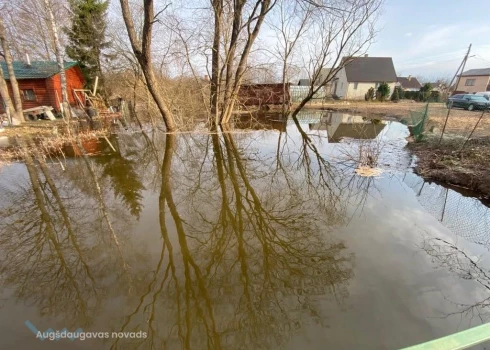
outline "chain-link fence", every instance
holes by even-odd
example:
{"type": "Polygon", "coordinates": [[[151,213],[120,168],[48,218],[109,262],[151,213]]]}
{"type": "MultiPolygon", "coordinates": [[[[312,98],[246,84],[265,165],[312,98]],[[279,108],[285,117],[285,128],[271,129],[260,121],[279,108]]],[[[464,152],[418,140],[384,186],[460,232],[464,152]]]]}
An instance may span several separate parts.
{"type": "MultiPolygon", "coordinates": [[[[429,103],[427,106],[427,119],[424,130],[425,134],[429,139],[432,138],[439,143],[443,142],[452,144],[456,148],[460,148],[467,143],[469,138],[474,139],[472,140],[490,137],[490,114],[488,111],[476,110],[471,111],[458,108],[448,108],[445,103],[429,103]]],[[[420,105],[418,110],[414,109],[414,113],[424,113],[424,108],[420,105]]]]}
{"type": "MultiPolygon", "coordinates": [[[[310,90],[310,86],[291,86],[290,88],[291,102],[294,103],[298,103],[302,101],[308,94],[310,90]]],[[[319,103],[323,102],[326,98],[327,96],[324,88],[320,88],[313,96],[313,97],[310,102],[311,103],[319,103]]],[[[314,89],[318,88],[319,87],[314,87],[314,89]]]]}
{"type": "Polygon", "coordinates": [[[404,181],[408,186],[414,190],[417,199],[426,210],[446,227],[452,231],[457,235],[475,243],[484,245],[490,247],[490,203],[486,204],[474,197],[467,197],[463,194],[456,191],[427,181],[413,174],[407,173],[404,177],[404,181]]]}

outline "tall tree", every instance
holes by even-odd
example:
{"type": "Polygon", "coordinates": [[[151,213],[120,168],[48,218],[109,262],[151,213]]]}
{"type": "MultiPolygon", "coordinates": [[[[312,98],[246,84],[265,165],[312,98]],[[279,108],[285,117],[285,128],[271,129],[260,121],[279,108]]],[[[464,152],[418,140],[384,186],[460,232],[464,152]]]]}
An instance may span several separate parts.
{"type": "Polygon", "coordinates": [[[131,44],[134,53],[140,65],[147,84],[148,89],[152,96],[163,118],[167,131],[174,131],[176,127],[175,121],[167,102],[162,95],[152,64],[151,49],[152,33],[153,25],[158,19],[158,15],[162,13],[169,5],[155,15],[154,10],[154,4],[153,0],[143,0],[143,29],[140,38],[137,34],[128,0],[120,0],[123,17],[131,44]]]}
{"type": "Polygon", "coordinates": [[[8,87],[3,75],[3,70],[0,66],[0,95],[2,98],[4,106],[4,108],[6,112],[8,117],[10,116],[10,112],[14,110],[13,107],[12,101],[9,94],[8,87]]]}
{"type": "Polygon", "coordinates": [[[13,61],[9,45],[7,38],[6,30],[2,19],[0,16],[0,42],[2,47],[3,55],[6,64],[10,82],[13,94],[14,101],[14,105],[15,109],[13,111],[16,119],[21,123],[24,121],[23,112],[22,104],[19,87],[18,85],[13,66],[13,61]]]}
{"type": "Polygon", "coordinates": [[[69,118],[71,117],[69,106],[67,83],[65,71],[64,66],[64,60],[58,33],[58,26],[54,16],[51,0],[44,0],[46,10],[47,14],[48,12],[50,25],[53,35],[55,46],[56,57],[59,71],[60,73],[61,87],[62,97],[63,113],[64,117],[69,118]]]}
{"type": "Polygon", "coordinates": [[[276,4],[278,0],[240,0],[229,2],[222,0],[212,1],[212,10],[214,14],[214,23],[212,71],[211,92],[212,109],[217,109],[221,101],[222,109],[215,114],[215,123],[229,123],[234,109],[237,95],[247,67],[247,62],[254,43],[260,31],[262,25],[267,15],[276,4]],[[224,45],[225,59],[219,60],[220,45],[224,45]],[[229,24],[229,28],[223,28],[220,20],[229,24]],[[231,33],[230,38],[226,37],[225,33],[231,33]],[[229,17],[221,19],[224,13],[229,17]],[[222,37],[220,41],[216,39],[222,37]]]}
{"type": "Polygon", "coordinates": [[[94,83],[95,77],[99,76],[102,92],[104,87],[101,63],[102,50],[110,45],[105,39],[106,30],[106,24],[107,10],[109,3],[105,0],[70,0],[70,6],[72,13],[72,22],[71,27],[66,29],[67,36],[69,41],[66,50],[68,57],[79,62],[87,84],[91,88],[94,83]]]}

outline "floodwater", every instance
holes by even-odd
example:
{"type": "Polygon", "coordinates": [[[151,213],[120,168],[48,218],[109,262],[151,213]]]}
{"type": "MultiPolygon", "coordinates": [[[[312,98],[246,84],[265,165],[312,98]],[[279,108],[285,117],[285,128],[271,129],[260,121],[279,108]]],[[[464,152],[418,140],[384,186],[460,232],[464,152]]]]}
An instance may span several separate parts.
{"type": "Polygon", "coordinates": [[[101,142],[98,156],[48,159],[47,166],[17,163],[0,170],[0,338],[1,349],[397,349],[437,338],[487,322],[490,299],[489,256],[490,238],[490,208],[477,198],[422,180],[409,169],[414,160],[404,148],[408,132],[403,125],[393,122],[366,121],[361,117],[327,113],[320,116],[307,112],[300,117],[302,132],[293,124],[271,119],[259,127],[248,120],[237,121],[233,130],[208,134],[202,126],[197,132],[171,135],[155,132],[123,132],[110,140],[116,152],[101,142]],[[383,173],[376,177],[359,177],[354,170],[367,151],[383,173]],[[36,331],[65,330],[82,332],[78,338],[55,340],[36,338],[36,331]]]}

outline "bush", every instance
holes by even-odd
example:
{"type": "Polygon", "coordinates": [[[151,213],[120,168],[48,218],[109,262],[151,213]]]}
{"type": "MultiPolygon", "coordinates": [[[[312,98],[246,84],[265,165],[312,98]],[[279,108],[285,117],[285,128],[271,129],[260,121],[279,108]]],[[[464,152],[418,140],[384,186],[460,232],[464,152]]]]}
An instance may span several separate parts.
{"type": "Polygon", "coordinates": [[[374,93],[374,88],[370,87],[365,95],[365,100],[368,101],[372,101],[374,99],[375,91],[374,93]]]}
{"type": "Polygon", "coordinates": [[[428,101],[431,95],[431,92],[433,88],[431,84],[429,83],[425,83],[420,89],[419,100],[424,101],[428,101]]]}
{"type": "Polygon", "coordinates": [[[441,102],[441,95],[439,91],[431,91],[430,95],[428,100],[431,102],[441,102]]]}
{"type": "Polygon", "coordinates": [[[399,87],[394,88],[398,90],[399,99],[403,99],[404,97],[404,93],[405,93],[402,87],[401,86],[397,86],[399,87]]]}
{"type": "Polygon", "coordinates": [[[407,99],[412,100],[418,101],[420,98],[420,92],[418,91],[404,91],[403,96],[403,98],[407,99]]]}
{"type": "Polygon", "coordinates": [[[400,100],[399,91],[400,90],[399,87],[395,87],[394,91],[391,97],[391,100],[394,101],[398,101],[400,100]]]}
{"type": "Polygon", "coordinates": [[[389,85],[385,82],[382,82],[379,86],[377,90],[377,92],[380,94],[377,94],[377,100],[382,101],[384,101],[389,97],[390,93],[390,89],[389,85]]]}

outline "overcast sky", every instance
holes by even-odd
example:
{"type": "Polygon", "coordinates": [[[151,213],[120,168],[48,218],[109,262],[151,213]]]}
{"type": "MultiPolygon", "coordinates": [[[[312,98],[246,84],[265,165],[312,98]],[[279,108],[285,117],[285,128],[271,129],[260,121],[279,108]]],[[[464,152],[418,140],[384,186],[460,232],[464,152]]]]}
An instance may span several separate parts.
{"type": "Polygon", "coordinates": [[[369,50],[369,56],[386,56],[393,57],[395,68],[399,76],[405,76],[409,74],[429,78],[435,78],[454,75],[470,43],[473,43],[471,55],[476,55],[469,59],[465,70],[473,68],[490,68],[490,0],[427,0],[423,1],[419,0],[406,1],[398,0],[386,0],[384,10],[379,21],[379,26],[380,31],[375,42],[369,50]]]}

